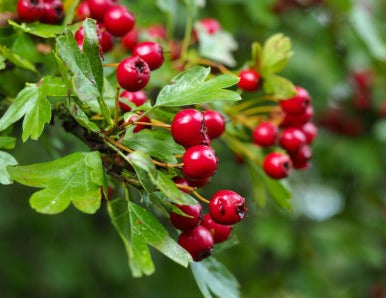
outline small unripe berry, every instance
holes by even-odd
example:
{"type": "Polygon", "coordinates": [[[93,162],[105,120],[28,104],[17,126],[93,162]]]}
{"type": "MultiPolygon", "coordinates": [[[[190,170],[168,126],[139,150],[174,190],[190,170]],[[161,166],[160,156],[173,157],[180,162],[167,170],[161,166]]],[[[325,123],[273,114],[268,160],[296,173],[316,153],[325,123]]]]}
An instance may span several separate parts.
{"type": "Polygon", "coordinates": [[[201,226],[197,226],[196,228],[183,232],[179,237],[178,242],[180,246],[181,246],[190,253],[194,261],[199,261],[210,256],[212,252],[214,243],[213,238],[211,234],[205,227],[201,226]]]}
{"type": "Polygon", "coordinates": [[[235,224],[243,219],[247,210],[245,204],[245,199],[235,192],[230,190],[220,190],[214,194],[210,201],[209,206],[209,212],[210,216],[216,223],[224,225],[231,225],[235,224]]]}
{"type": "Polygon", "coordinates": [[[184,154],[182,159],[183,163],[182,171],[185,177],[189,179],[194,179],[198,180],[207,178],[213,175],[217,168],[218,160],[213,149],[211,147],[203,145],[199,145],[188,148],[184,154]]]}
{"type": "Polygon", "coordinates": [[[136,29],[133,29],[125,35],[122,39],[122,43],[126,49],[132,51],[137,44],[138,42],[139,33],[138,32],[136,29]]]}
{"type": "Polygon", "coordinates": [[[115,0],[88,0],[89,7],[91,12],[91,16],[98,21],[103,21],[105,13],[111,8],[116,5],[116,3],[119,1],[115,0]]]}
{"type": "Polygon", "coordinates": [[[276,142],[278,129],[275,125],[269,122],[262,122],[255,128],[252,134],[252,136],[254,143],[260,146],[264,147],[268,147],[274,145],[276,142]]]}
{"type": "Polygon", "coordinates": [[[295,115],[304,113],[306,109],[311,103],[311,98],[308,92],[304,88],[297,86],[295,87],[296,91],[296,95],[291,98],[279,101],[282,108],[286,113],[295,115]]]}
{"type": "Polygon", "coordinates": [[[200,224],[208,229],[212,235],[215,244],[216,243],[220,243],[228,239],[232,230],[233,226],[227,225],[222,225],[217,223],[211,218],[209,214],[207,214],[203,216],[200,224]]]}
{"type": "Polygon", "coordinates": [[[146,86],[150,79],[150,70],[146,62],[139,57],[130,57],[121,61],[117,68],[117,80],[120,85],[125,89],[129,91],[138,91],[142,89],[146,86]]]}
{"type": "Polygon", "coordinates": [[[292,168],[292,163],[290,158],[286,155],[281,153],[274,152],[267,155],[263,163],[263,168],[266,174],[272,178],[277,179],[281,179],[287,177],[289,173],[292,168]]]}
{"type": "Polygon", "coordinates": [[[225,130],[225,120],[224,116],[220,113],[214,110],[208,110],[204,112],[205,127],[206,125],[208,135],[210,139],[214,139],[222,135],[222,134],[225,130]]]}
{"type": "Polygon", "coordinates": [[[242,70],[239,75],[240,81],[239,79],[238,86],[239,88],[245,91],[249,91],[250,92],[255,91],[259,88],[259,84],[261,77],[259,73],[254,70],[250,69],[248,70],[242,70]]]}
{"type": "Polygon", "coordinates": [[[88,2],[86,1],[84,1],[79,4],[76,11],[76,18],[78,21],[82,21],[89,17],[91,17],[91,13],[88,2]]]}
{"type": "Polygon", "coordinates": [[[120,95],[119,105],[122,110],[126,112],[131,111],[131,107],[127,104],[128,101],[131,102],[137,106],[137,107],[142,105],[147,101],[147,97],[145,92],[141,90],[136,92],[123,91],[120,95]]]}
{"type": "Polygon", "coordinates": [[[303,132],[299,129],[290,127],[283,130],[280,136],[279,141],[282,148],[288,151],[294,151],[299,150],[302,146],[306,144],[306,138],[303,132]]]}
{"type": "MultiPolygon", "coordinates": [[[[127,122],[142,122],[151,123],[150,119],[146,116],[141,117],[141,114],[137,115],[134,115],[129,118],[127,122]]],[[[136,124],[133,130],[133,133],[136,133],[144,129],[150,129],[151,127],[147,125],[141,124],[136,124]]]]}
{"type": "Polygon", "coordinates": [[[38,20],[43,16],[44,10],[44,1],[42,0],[19,0],[17,4],[17,9],[18,17],[23,21],[28,22],[32,22],[38,20]]]}
{"type": "Polygon", "coordinates": [[[318,129],[312,122],[307,122],[307,123],[300,127],[301,131],[303,132],[306,137],[306,142],[307,144],[311,144],[315,139],[317,137],[318,129]]]}
{"type": "Polygon", "coordinates": [[[138,44],[133,50],[133,56],[138,56],[142,58],[149,66],[150,70],[155,70],[157,69],[163,64],[164,60],[163,48],[157,43],[153,42],[145,42],[138,44]]]}
{"type": "Polygon", "coordinates": [[[200,220],[200,217],[202,208],[200,203],[195,204],[197,205],[175,205],[188,216],[190,217],[185,216],[172,212],[170,214],[170,219],[173,226],[178,229],[184,231],[191,229],[195,227],[199,224],[200,220]]]}
{"type": "Polygon", "coordinates": [[[134,28],[135,22],[135,17],[126,7],[122,6],[114,6],[108,10],[104,16],[104,25],[106,28],[112,35],[121,37],[126,35],[130,31],[134,28]]]}
{"type": "Polygon", "coordinates": [[[304,145],[306,146],[302,146],[298,151],[291,152],[290,155],[291,160],[294,168],[297,169],[305,169],[309,167],[309,161],[312,157],[312,152],[309,146],[308,145],[304,145]]]}

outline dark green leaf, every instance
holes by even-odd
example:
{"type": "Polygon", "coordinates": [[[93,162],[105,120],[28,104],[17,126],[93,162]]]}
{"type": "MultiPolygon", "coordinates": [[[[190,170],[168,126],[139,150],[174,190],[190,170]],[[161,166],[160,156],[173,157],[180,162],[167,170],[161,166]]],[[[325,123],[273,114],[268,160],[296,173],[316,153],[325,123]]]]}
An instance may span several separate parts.
{"type": "Polygon", "coordinates": [[[16,143],[16,138],[8,136],[0,136],[0,149],[5,149],[10,150],[14,148],[16,143]]]}
{"type": "Polygon", "coordinates": [[[0,45],[0,55],[11,62],[16,66],[22,68],[33,71],[33,72],[37,73],[37,71],[34,65],[30,62],[24,58],[17,54],[12,51],[6,47],[2,45],[0,45]]]}
{"type": "Polygon", "coordinates": [[[69,109],[71,114],[75,119],[81,126],[86,128],[91,131],[95,132],[99,132],[101,130],[100,129],[97,124],[91,121],[86,114],[81,108],[81,107],[74,102],[72,102],[71,104],[70,102],[70,107],[69,109]]]}
{"type": "Polygon", "coordinates": [[[8,184],[12,183],[11,177],[7,171],[7,166],[13,166],[18,164],[16,160],[13,156],[6,152],[0,151],[0,184],[8,184]]]}
{"type": "Polygon", "coordinates": [[[0,52],[0,70],[5,69],[6,65],[5,64],[5,58],[0,52]]]}
{"type": "Polygon", "coordinates": [[[263,82],[264,89],[268,94],[272,94],[274,96],[278,99],[283,99],[290,98],[296,94],[296,91],[294,85],[288,80],[280,76],[275,75],[271,74],[273,75],[269,75],[264,78],[264,84],[263,82]]]}

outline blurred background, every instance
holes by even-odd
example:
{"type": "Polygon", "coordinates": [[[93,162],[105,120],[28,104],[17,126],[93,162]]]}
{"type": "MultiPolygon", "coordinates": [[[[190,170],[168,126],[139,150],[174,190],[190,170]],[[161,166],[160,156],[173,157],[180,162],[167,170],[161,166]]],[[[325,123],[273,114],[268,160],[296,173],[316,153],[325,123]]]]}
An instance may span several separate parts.
{"type": "MultiPolygon", "coordinates": [[[[294,213],[285,212],[270,202],[262,209],[255,208],[252,199],[248,201],[249,217],[233,231],[238,244],[216,255],[235,275],[240,282],[242,297],[300,297],[361,297],[386,298],[386,64],[386,3],[381,0],[320,0],[207,0],[206,7],[199,12],[199,17],[214,17],[220,21],[224,29],[235,35],[240,47],[235,55],[240,67],[250,57],[250,43],[255,40],[262,42],[275,32],[282,32],[292,39],[294,55],[283,74],[293,82],[308,89],[313,99],[320,134],[313,146],[313,165],[309,170],[293,174],[288,182],[293,194],[294,213]]],[[[157,272],[148,278],[136,279],[131,278],[124,248],[108,217],[105,204],[94,217],[82,214],[71,207],[57,216],[40,215],[29,207],[28,198],[34,190],[16,184],[0,187],[0,297],[201,297],[191,273],[152,250],[157,272]]],[[[12,153],[21,165],[51,160],[77,150],[87,149],[57,125],[48,129],[48,134],[38,142],[18,143],[12,153]]],[[[247,198],[252,196],[247,167],[237,163],[233,155],[219,142],[214,145],[221,161],[218,173],[203,193],[208,196],[222,188],[238,191],[247,198]]],[[[124,1],[137,16],[140,25],[145,26],[164,22],[164,16],[152,0],[124,1]]],[[[184,13],[182,10],[176,35],[182,36],[184,13]]],[[[0,75],[3,84],[10,77],[0,75]]],[[[21,134],[16,127],[15,135],[21,134]]]]}

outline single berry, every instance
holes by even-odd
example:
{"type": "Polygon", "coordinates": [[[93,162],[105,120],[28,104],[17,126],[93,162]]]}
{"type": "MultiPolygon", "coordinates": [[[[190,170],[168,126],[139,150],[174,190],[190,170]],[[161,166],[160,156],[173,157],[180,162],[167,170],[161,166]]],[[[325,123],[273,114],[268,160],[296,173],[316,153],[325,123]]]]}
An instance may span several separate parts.
{"type": "Polygon", "coordinates": [[[41,16],[41,21],[45,23],[51,24],[55,24],[59,23],[62,19],[64,15],[63,6],[63,4],[61,0],[44,0],[44,12],[42,18],[41,16]]]}
{"type": "MultiPolygon", "coordinates": [[[[100,46],[101,53],[110,51],[113,47],[113,40],[114,42],[112,35],[106,31],[104,27],[98,23],[97,28],[97,33],[98,39],[100,46]]],[[[75,35],[75,39],[77,43],[81,51],[83,47],[84,35],[84,30],[83,26],[76,31],[75,35]]]]}
{"type": "Polygon", "coordinates": [[[182,171],[184,175],[187,179],[197,180],[207,178],[213,175],[217,168],[218,160],[213,149],[211,147],[203,145],[198,145],[188,148],[184,154],[182,159],[183,163],[182,171]]]}
{"type": "Polygon", "coordinates": [[[182,53],[182,43],[178,41],[174,40],[173,40],[169,42],[170,48],[170,60],[173,61],[174,61],[180,58],[182,53]]]}
{"type": "Polygon", "coordinates": [[[209,138],[212,139],[216,138],[222,135],[222,134],[225,130],[225,120],[224,116],[220,113],[216,111],[212,110],[209,110],[205,111],[203,115],[204,115],[205,124],[209,138]]]}
{"type": "Polygon", "coordinates": [[[112,35],[121,37],[126,35],[130,31],[134,28],[135,22],[135,17],[126,7],[117,5],[109,9],[104,16],[104,26],[106,27],[107,31],[111,33],[112,35]]]}
{"type": "Polygon", "coordinates": [[[199,111],[194,109],[186,109],[178,112],[175,116],[172,122],[171,127],[171,131],[173,138],[175,142],[187,148],[197,145],[203,144],[207,145],[209,142],[203,114],[199,111]]]}
{"type": "Polygon", "coordinates": [[[136,105],[137,107],[142,105],[147,101],[147,97],[145,92],[141,90],[136,92],[123,91],[120,95],[119,105],[122,110],[126,112],[127,112],[131,111],[131,107],[126,102],[130,102],[136,105]]]}
{"type": "Polygon", "coordinates": [[[230,190],[220,190],[214,194],[210,201],[209,206],[209,212],[210,216],[216,223],[224,225],[231,225],[235,224],[243,219],[247,210],[245,204],[245,199],[235,192],[230,190]]]}
{"type": "Polygon", "coordinates": [[[264,147],[268,147],[274,145],[276,142],[278,130],[276,126],[270,122],[262,122],[255,128],[252,134],[252,136],[254,143],[260,146],[264,147]]]}
{"type": "Polygon", "coordinates": [[[170,219],[173,226],[178,229],[184,231],[191,229],[197,226],[199,226],[198,225],[200,221],[200,217],[202,208],[200,203],[195,204],[197,205],[175,205],[188,216],[184,216],[173,212],[170,213],[170,219]]]}
{"type": "Polygon", "coordinates": [[[290,158],[286,155],[281,153],[274,152],[267,155],[263,163],[263,167],[266,174],[272,178],[277,179],[281,179],[287,177],[292,167],[292,163],[290,158]]]}
{"type": "MultiPolygon", "coordinates": [[[[129,118],[127,122],[129,123],[132,122],[140,122],[151,123],[150,119],[146,116],[141,117],[141,114],[137,115],[134,115],[129,118]]],[[[141,124],[136,124],[133,130],[133,133],[136,133],[144,129],[150,129],[151,127],[147,125],[141,124]]]]}
{"type": "Polygon", "coordinates": [[[91,17],[91,13],[89,5],[87,1],[84,1],[79,4],[76,11],[76,19],[79,21],[85,20],[87,18],[91,17]]]}
{"type": "Polygon", "coordinates": [[[155,70],[157,69],[163,64],[164,60],[163,48],[157,43],[153,42],[145,42],[138,44],[133,50],[133,56],[138,56],[142,58],[149,66],[150,70],[155,70]]]}
{"type": "Polygon", "coordinates": [[[158,24],[150,26],[146,30],[146,32],[150,39],[156,39],[165,40],[166,38],[167,33],[166,32],[166,28],[162,25],[158,24]]]}
{"type": "Polygon", "coordinates": [[[309,166],[309,161],[312,157],[312,152],[309,146],[308,145],[304,145],[306,146],[302,146],[298,151],[291,152],[290,155],[291,160],[294,168],[297,169],[307,169],[309,166]]]}
{"type": "Polygon", "coordinates": [[[203,216],[200,224],[209,230],[212,235],[215,244],[216,243],[220,243],[228,239],[232,230],[233,227],[230,225],[222,225],[217,223],[211,218],[209,214],[207,214],[203,216]]]}
{"type": "Polygon", "coordinates": [[[187,179],[187,180],[189,184],[189,186],[196,187],[201,187],[199,188],[203,187],[210,182],[211,178],[212,177],[206,177],[208,178],[196,179],[187,179]]]}
{"type": "Polygon", "coordinates": [[[177,186],[180,190],[186,193],[189,193],[189,190],[179,187],[181,186],[188,186],[186,187],[190,186],[188,180],[182,177],[175,177],[173,180],[177,186]]]}
{"type": "Polygon", "coordinates": [[[144,88],[147,84],[150,78],[150,71],[149,67],[146,62],[139,57],[130,57],[125,59],[121,61],[117,68],[117,80],[120,85],[125,89],[129,91],[138,91],[144,88]]]}
{"type": "Polygon", "coordinates": [[[88,2],[92,18],[96,19],[98,21],[103,21],[105,13],[111,8],[115,6],[116,5],[118,1],[116,0],[88,0],[88,2]]]}
{"type": "Polygon", "coordinates": [[[247,70],[242,70],[239,75],[240,81],[239,79],[238,86],[239,88],[245,91],[249,91],[249,92],[257,90],[259,88],[259,84],[261,77],[259,73],[251,69],[247,70]]]}
{"type": "Polygon", "coordinates": [[[201,226],[197,226],[196,228],[183,232],[179,237],[178,242],[180,246],[181,246],[190,253],[194,261],[200,261],[210,256],[212,252],[214,243],[213,238],[211,234],[205,227],[201,226]]]}
{"type": "Polygon", "coordinates": [[[32,22],[38,20],[43,16],[44,10],[44,1],[42,0],[19,0],[17,4],[17,9],[18,17],[23,21],[28,22],[32,22]]]}
{"type": "Polygon", "coordinates": [[[204,18],[199,21],[199,24],[204,28],[207,33],[212,35],[213,34],[217,33],[220,29],[221,31],[221,26],[219,22],[216,19],[212,18],[204,18]]]}
{"type": "Polygon", "coordinates": [[[306,142],[307,144],[311,144],[315,139],[317,137],[318,129],[312,122],[308,122],[299,128],[301,129],[301,130],[304,134],[306,138],[306,142]]]}
{"type": "Polygon", "coordinates": [[[280,146],[284,149],[288,151],[294,151],[299,150],[302,146],[306,144],[306,137],[303,132],[299,129],[291,127],[287,128],[285,128],[282,132],[279,139],[280,146]]]}
{"type": "Polygon", "coordinates": [[[137,44],[138,42],[139,33],[138,32],[136,29],[133,29],[125,35],[122,39],[122,43],[124,47],[128,50],[132,51],[137,44]]]}
{"type": "Polygon", "coordinates": [[[295,87],[296,91],[296,95],[291,98],[283,100],[280,101],[280,105],[283,110],[284,111],[289,114],[300,114],[304,113],[306,109],[311,103],[311,98],[308,92],[304,88],[297,86],[295,87]]]}

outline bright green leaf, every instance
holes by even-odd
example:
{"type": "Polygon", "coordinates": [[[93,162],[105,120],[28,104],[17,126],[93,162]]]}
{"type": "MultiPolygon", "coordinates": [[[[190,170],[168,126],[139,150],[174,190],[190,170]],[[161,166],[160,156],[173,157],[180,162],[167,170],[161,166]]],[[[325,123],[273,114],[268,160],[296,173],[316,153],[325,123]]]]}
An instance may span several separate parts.
{"type": "Polygon", "coordinates": [[[8,136],[0,136],[0,147],[1,149],[5,149],[10,150],[14,148],[16,143],[16,138],[8,136]]]}
{"type": "Polygon", "coordinates": [[[30,62],[24,58],[17,54],[12,51],[6,47],[2,45],[0,45],[0,53],[5,59],[10,61],[11,62],[16,66],[22,68],[33,71],[33,72],[37,73],[37,71],[34,65],[30,62]]]}
{"type": "Polygon", "coordinates": [[[60,25],[56,25],[46,24],[38,22],[32,23],[25,23],[19,24],[11,20],[8,20],[8,23],[12,26],[25,32],[30,34],[44,38],[53,38],[63,33],[65,26],[60,25]]]}
{"type": "Polygon", "coordinates": [[[263,76],[279,72],[285,67],[293,53],[292,54],[291,47],[291,42],[289,38],[280,33],[279,33],[270,37],[264,44],[262,53],[261,70],[263,76]]]}
{"type": "Polygon", "coordinates": [[[7,171],[7,166],[13,166],[18,164],[16,160],[13,156],[6,152],[0,151],[0,184],[2,184],[6,185],[12,183],[10,176],[7,171]]]}
{"type": "Polygon", "coordinates": [[[275,75],[271,74],[273,75],[269,75],[264,78],[264,84],[263,82],[264,90],[269,94],[271,94],[278,99],[283,99],[290,98],[296,94],[296,91],[294,85],[288,80],[280,76],[275,75]]]}
{"type": "Polygon", "coordinates": [[[43,82],[41,87],[43,91],[46,96],[67,96],[68,94],[68,89],[65,83],[62,78],[58,77],[51,76],[48,76],[44,77],[43,82]]]}

